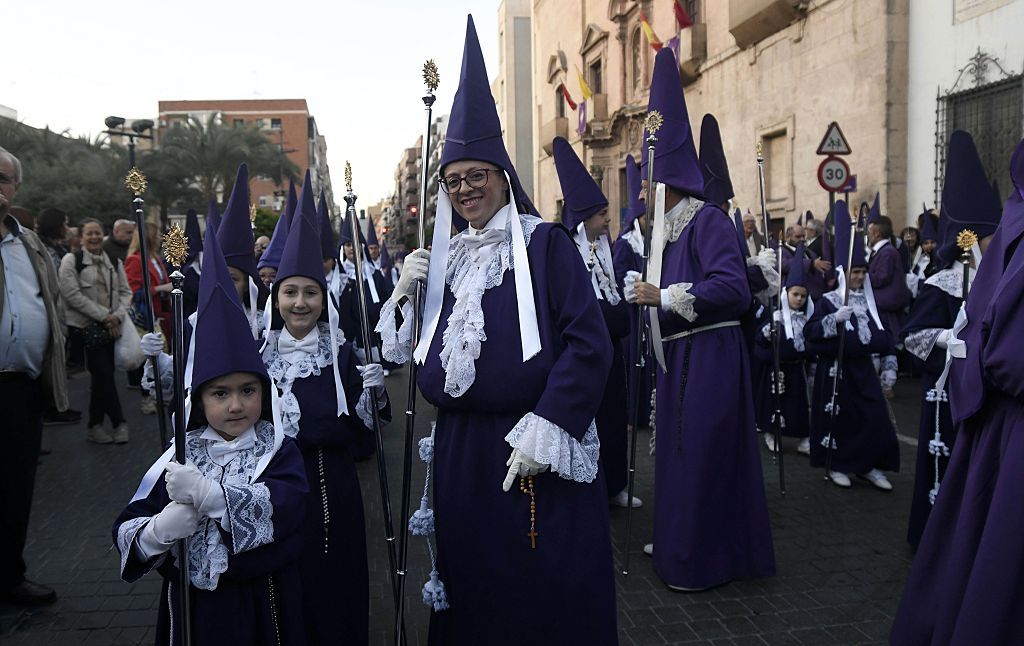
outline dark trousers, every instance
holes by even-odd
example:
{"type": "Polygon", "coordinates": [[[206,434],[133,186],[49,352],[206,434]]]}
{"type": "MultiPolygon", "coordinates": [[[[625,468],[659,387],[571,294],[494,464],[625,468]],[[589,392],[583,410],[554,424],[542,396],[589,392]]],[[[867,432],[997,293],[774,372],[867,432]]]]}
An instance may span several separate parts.
{"type": "Polygon", "coordinates": [[[10,588],[24,581],[26,566],[22,556],[29,521],[37,464],[41,447],[43,400],[41,383],[22,373],[12,374],[0,374],[0,408],[3,412],[3,448],[0,452],[0,515],[4,527],[0,534],[0,591],[10,588]]]}
{"type": "Polygon", "coordinates": [[[117,427],[125,421],[117,392],[115,380],[114,345],[110,344],[85,349],[86,365],[91,376],[88,427],[102,425],[105,416],[109,418],[113,427],[117,427]]]}

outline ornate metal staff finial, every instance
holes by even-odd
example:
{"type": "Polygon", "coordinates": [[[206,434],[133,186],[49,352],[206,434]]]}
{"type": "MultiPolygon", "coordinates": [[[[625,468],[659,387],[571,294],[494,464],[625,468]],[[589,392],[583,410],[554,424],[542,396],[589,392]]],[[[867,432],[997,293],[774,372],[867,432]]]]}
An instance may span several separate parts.
{"type": "Polygon", "coordinates": [[[651,110],[645,119],[645,128],[650,135],[655,135],[662,125],[664,120],[660,112],[656,110],[651,110]]]}
{"type": "Polygon", "coordinates": [[[350,161],[346,161],[345,166],[344,175],[347,193],[352,193],[352,173],[350,161]]]}
{"type": "Polygon", "coordinates": [[[163,238],[162,250],[164,256],[169,263],[176,268],[180,268],[188,254],[188,239],[184,234],[183,230],[175,222],[170,228],[163,238]]]}
{"type": "Polygon", "coordinates": [[[133,166],[128,173],[125,179],[125,186],[136,196],[140,196],[145,193],[147,186],[147,181],[145,175],[138,168],[133,166]]]}
{"type": "Polygon", "coordinates": [[[251,223],[254,223],[257,215],[257,207],[255,203],[251,203],[249,210],[249,218],[251,223]]]}
{"type": "Polygon", "coordinates": [[[965,253],[970,251],[978,242],[978,236],[973,230],[965,229],[958,234],[956,241],[958,247],[965,253]]]}
{"type": "Polygon", "coordinates": [[[439,74],[438,69],[433,59],[428,59],[423,66],[423,76],[424,82],[430,93],[435,92],[439,84],[439,74]]]}
{"type": "Polygon", "coordinates": [[[763,162],[764,159],[763,154],[763,142],[759,139],[756,145],[756,150],[757,158],[758,162],[763,162]]]}

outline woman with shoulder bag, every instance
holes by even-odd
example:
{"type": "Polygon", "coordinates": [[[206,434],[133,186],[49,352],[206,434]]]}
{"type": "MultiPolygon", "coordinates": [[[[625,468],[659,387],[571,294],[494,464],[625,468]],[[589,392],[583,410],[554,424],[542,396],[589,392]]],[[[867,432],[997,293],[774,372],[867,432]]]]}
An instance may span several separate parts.
{"type": "Polygon", "coordinates": [[[66,254],[61,261],[59,271],[59,287],[66,304],[66,316],[70,334],[78,337],[85,349],[86,364],[91,377],[91,388],[87,440],[98,444],[125,443],[129,440],[129,431],[123,415],[115,384],[114,346],[121,333],[131,295],[124,269],[119,262],[115,264],[103,249],[103,228],[99,221],[87,218],[81,224],[83,246],[79,252],[66,254]],[[104,416],[111,418],[112,432],[107,432],[103,427],[104,416]]]}

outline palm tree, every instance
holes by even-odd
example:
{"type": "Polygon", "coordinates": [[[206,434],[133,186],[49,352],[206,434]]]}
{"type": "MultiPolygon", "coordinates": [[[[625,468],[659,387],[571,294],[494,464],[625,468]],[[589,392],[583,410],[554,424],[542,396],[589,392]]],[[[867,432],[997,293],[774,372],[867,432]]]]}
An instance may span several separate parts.
{"type": "Polygon", "coordinates": [[[231,127],[224,125],[216,116],[210,115],[205,121],[189,116],[184,123],[173,126],[163,133],[160,144],[160,156],[176,173],[191,176],[202,201],[222,195],[228,190],[233,182],[238,166],[243,162],[248,162],[250,175],[267,175],[280,184],[286,179],[297,177],[299,170],[281,149],[254,127],[231,127]]]}

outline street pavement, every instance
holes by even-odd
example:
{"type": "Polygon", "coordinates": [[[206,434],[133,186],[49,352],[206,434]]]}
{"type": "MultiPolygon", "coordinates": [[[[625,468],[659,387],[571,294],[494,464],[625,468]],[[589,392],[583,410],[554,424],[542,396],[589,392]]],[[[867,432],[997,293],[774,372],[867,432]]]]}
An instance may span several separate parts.
{"type": "MultiPolygon", "coordinates": [[[[912,488],[915,448],[901,441],[903,471],[890,475],[895,490],[887,494],[855,479],[852,489],[842,490],[824,481],[821,470],[811,470],[805,458],[792,451],[786,454],[787,493],[780,496],[777,470],[766,450],[761,452],[777,562],[777,575],[769,579],[735,582],[698,594],[673,593],[662,584],[641,549],[651,538],[653,503],[653,459],[646,454],[649,432],[641,432],[636,493],[646,504],[634,512],[629,576],[617,574],[619,642],[624,646],[670,644],[773,645],[885,644],[912,555],[904,539],[912,488]]],[[[40,464],[26,554],[29,578],[55,587],[60,598],[52,606],[30,610],[0,605],[0,644],[90,645],[95,644],[152,644],[160,583],[155,574],[130,585],[119,580],[117,551],[111,548],[111,524],[136,489],[139,478],[160,451],[156,419],[138,414],[139,392],[127,389],[122,377],[119,392],[133,432],[129,444],[100,446],[86,443],[84,425],[46,427],[40,464]]],[[[393,615],[376,461],[371,459],[358,465],[366,509],[369,550],[372,645],[390,644],[393,615]]],[[[385,448],[395,524],[398,528],[406,384],[404,369],[386,379],[396,417],[385,429],[385,448]]],[[[429,614],[419,595],[430,568],[424,542],[417,538],[410,541],[406,623],[410,645],[425,644],[429,614]]],[[[900,434],[917,436],[919,383],[907,378],[900,383],[892,403],[900,434]]],[[[616,570],[621,567],[627,510],[615,508],[610,511],[616,570]]],[[[87,410],[89,376],[78,374],[69,383],[72,407],[87,410]]],[[[423,485],[423,464],[415,457],[411,508],[416,509],[423,485]]],[[[416,438],[429,434],[430,407],[419,401],[416,438]]]]}

